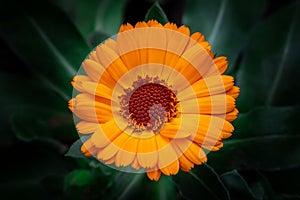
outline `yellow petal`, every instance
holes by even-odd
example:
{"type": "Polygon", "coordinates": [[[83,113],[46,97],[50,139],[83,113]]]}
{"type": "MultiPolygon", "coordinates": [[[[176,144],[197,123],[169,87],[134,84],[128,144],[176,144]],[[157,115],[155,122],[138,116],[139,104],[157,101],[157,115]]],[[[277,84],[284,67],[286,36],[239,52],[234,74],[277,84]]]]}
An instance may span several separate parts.
{"type": "Polygon", "coordinates": [[[200,115],[200,118],[197,131],[195,135],[190,136],[190,140],[192,140],[200,146],[205,148],[209,150],[215,149],[215,147],[216,147],[220,148],[222,145],[222,141],[221,143],[222,138],[229,137],[234,129],[231,123],[230,123],[224,119],[220,118],[220,117],[208,115],[200,115]]]}
{"type": "Polygon", "coordinates": [[[207,53],[207,52],[203,47],[198,44],[195,44],[195,45],[191,47],[186,50],[185,51],[182,56],[178,61],[175,67],[173,67],[181,73],[181,74],[187,78],[191,84],[195,83],[198,80],[208,71],[213,64],[213,62],[211,58],[207,53]]]}
{"type": "Polygon", "coordinates": [[[141,166],[145,168],[149,168],[153,167],[157,165],[158,157],[157,149],[156,138],[154,134],[153,136],[152,136],[148,138],[140,138],[138,146],[137,154],[137,158],[140,165],[141,166]]]}
{"type": "Polygon", "coordinates": [[[240,88],[236,86],[233,86],[232,89],[230,89],[227,93],[227,95],[229,95],[233,97],[233,98],[237,98],[238,97],[240,92],[240,88]]]}
{"type": "Polygon", "coordinates": [[[137,22],[135,26],[135,28],[141,28],[148,27],[147,23],[143,21],[141,22],[137,22]]]}
{"type": "Polygon", "coordinates": [[[72,82],[71,83],[73,87],[77,90],[81,92],[86,92],[86,91],[82,86],[82,82],[88,81],[92,81],[91,80],[88,76],[80,75],[78,75],[74,77],[72,82]]]}
{"type": "Polygon", "coordinates": [[[99,63],[99,61],[97,57],[96,51],[93,51],[89,54],[88,59],[89,59],[98,63],[99,63]]]}
{"type": "Polygon", "coordinates": [[[200,42],[204,41],[205,39],[204,35],[198,32],[193,33],[190,37],[192,38],[190,39],[192,39],[199,43],[200,42]]]}
{"type": "Polygon", "coordinates": [[[130,136],[125,133],[122,133],[111,143],[105,147],[104,148],[104,149],[98,152],[97,158],[100,160],[108,160],[115,156],[118,151],[119,151],[123,143],[127,141],[130,136]]]}
{"type": "Polygon", "coordinates": [[[76,127],[79,133],[80,132],[82,134],[88,134],[93,133],[99,128],[99,124],[97,123],[90,122],[84,121],[80,121],[82,122],[77,123],[76,127]]]}
{"type": "Polygon", "coordinates": [[[151,27],[163,27],[162,24],[161,24],[156,20],[149,20],[147,23],[148,26],[151,27]]]}
{"type": "Polygon", "coordinates": [[[180,130],[181,122],[181,118],[174,118],[171,123],[166,123],[162,129],[160,130],[159,134],[160,134],[165,137],[172,139],[177,138],[175,139],[189,137],[191,133],[183,131],[178,131],[180,130]]]}
{"type": "Polygon", "coordinates": [[[159,134],[157,134],[156,137],[158,152],[158,166],[160,169],[168,166],[174,162],[174,161],[178,159],[178,158],[175,151],[170,143],[171,142],[167,139],[163,137],[159,134]]]}
{"type": "Polygon", "coordinates": [[[179,169],[179,163],[177,159],[176,160],[167,166],[162,168],[160,168],[161,172],[168,176],[170,175],[174,175],[178,173],[179,169]]]}
{"type": "Polygon", "coordinates": [[[232,76],[223,75],[221,76],[211,76],[200,80],[196,82],[192,85],[193,91],[194,89],[194,94],[192,94],[186,89],[182,91],[179,92],[178,96],[182,96],[181,100],[184,100],[192,98],[195,96],[198,98],[215,95],[224,93],[229,90],[233,87],[234,81],[232,76]]]}
{"type": "Polygon", "coordinates": [[[196,144],[191,141],[190,141],[187,139],[182,139],[179,141],[177,141],[175,145],[177,145],[177,146],[184,155],[192,162],[196,164],[200,164],[207,161],[206,155],[202,149],[196,144]]]}
{"type": "Polygon", "coordinates": [[[72,110],[74,114],[85,121],[100,123],[104,123],[112,119],[112,117],[111,108],[109,104],[98,102],[94,100],[94,96],[84,93],[77,95],[75,99],[72,100],[72,110]]]}
{"type": "Polygon", "coordinates": [[[109,74],[100,63],[90,59],[86,59],[82,64],[82,66],[89,77],[90,78],[94,81],[97,82],[102,83],[112,88],[115,86],[116,82],[109,74]]]}
{"type": "Polygon", "coordinates": [[[125,24],[124,24],[120,26],[119,32],[122,32],[133,29],[133,26],[129,23],[125,24]]]}
{"type": "Polygon", "coordinates": [[[120,58],[116,51],[115,51],[108,46],[104,44],[101,44],[103,45],[99,45],[96,49],[96,52],[101,65],[103,66],[113,79],[117,82],[128,70],[121,59],[120,58]]]}
{"type": "Polygon", "coordinates": [[[215,67],[210,67],[209,71],[204,75],[207,77],[212,75],[223,74],[225,72],[228,67],[228,65],[227,58],[223,56],[215,58],[214,57],[213,63],[214,61],[215,66],[214,64],[215,67]]]}
{"type": "Polygon", "coordinates": [[[161,175],[161,171],[159,170],[155,170],[153,171],[147,171],[147,175],[150,180],[158,181],[160,179],[161,175]]]}
{"type": "Polygon", "coordinates": [[[134,162],[134,158],[135,160],[137,150],[138,142],[139,141],[138,138],[132,137],[131,137],[126,141],[125,141],[118,152],[116,156],[115,162],[116,166],[127,166],[134,162]]]}
{"type": "Polygon", "coordinates": [[[200,164],[207,161],[207,158],[205,153],[199,146],[194,143],[192,143],[190,147],[184,152],[184,155],[189,159],[196,164],[200,164]]]}
{"type": "Polygon", "coordinates": [[[109,38],[105,40],[104,43],[105,45],[114,51],[118,50],[117,49],[116,42],[114,39],[110,38],[109,38]]]}
{"type": "Polygon", "coordinates": [[[106,124],[101,124],[100,126],[94,134],[92,135],[91,140],[93,144],[94,145],[98,148],[103,148],[109,144],[117,138],[123,131],[119,129],[114,120],[112,120],[105,123],[106,124]]]}
{"type": "Polygon", "coordinates": [[[98,150],[93,144],[92,145],[91,139],[87,139],[89,140],[85,141],[81,147],[81,152],[86,156],[92,156],[96,154],[98,150]]]}
{"type": "Polygon", "coordinates": [[[139,170],[141,169],[141,166],[139,165],[137,157],[135,155],[135,157],[131,165],[134,169],[139,170]]]}
{"type": "Polygon", "coordinates": [[[177,25],[174,23],[169,22],[165,24],[164,27],[165,28],[167,28],[173,30],[177,30],[177,25]]]}
{"type": "Polygon", "coordinates": [[[128,72],[128,70],[124,63],[123,62],[119,56],[118,58],[111,63],[106,69],[107,71],[113,79],[117,82],[118,82],[118,81],[122,76],[128,72]]]}
{"type": "Polygon", "coordinates": [[[135,51],[131,51],[122,55],[121,54],[121,58],[124,63],[128,69],[129,70],[137,66],[142,64],[140,59],[140,55],[139,50],[133,50],[135,51]]]}
{"type": "Polygon", "coordinates": [[[223,94],[219,94],[219,95],[208,96],[208,97],[197,98],[198,105],[194,105],[194,99],[185,100],[180,102],[181,107],[184,107],[185,111],[182,111],[183,114],[187,113],[214,114],[223,114],[229,112],[231,112],[235,107],[235,100],[232,96],[223,94]],[[198,110],[194,108],[198,106],[198,110]]]}
{"type": "Polygon", "coordinates": [[[181,26],[176,30],[188,36],[190,35],[190,31],[189,28],[184,25],[181,26]]]}
{"type": "Polygon", "coordinates": [[[187,159],[185,155],[184,154],[180,156],[179,159],[180,169],[181,169],[186,172],[188,172],[194,167],[194,163],[192,162],[188,159],[187,159]]]}
{"type": "Polygon", "coordinates": [[[238,116],[239,111],[237,111],[239,110],[235,108],[234,110],[228,113],[226,113],[226,115],[225,119],[230,122],[235,120],[238,116]]]}
{"type": "Polygon", "coordinates": [[[87,81],[82,83],[82,87],[88,92],[91,94],[93,94],[99,97],[105,98],[106,99],[111,100],[112,90],[112,88],[111,88],[106,85],[102,84],[98,84],[94,82],[89,82],[87,81]]]}

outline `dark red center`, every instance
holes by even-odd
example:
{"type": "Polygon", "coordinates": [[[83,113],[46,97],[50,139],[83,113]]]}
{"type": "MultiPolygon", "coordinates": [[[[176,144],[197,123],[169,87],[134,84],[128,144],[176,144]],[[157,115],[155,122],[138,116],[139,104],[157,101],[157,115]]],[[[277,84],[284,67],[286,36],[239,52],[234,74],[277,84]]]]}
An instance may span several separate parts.
{"type": "Polygon", "coordinates": [[[177,101],[176,96],[171,90],[164,86],[159,84],[152,83],[148,83],[136,89],[132,94],[129,101],[129,115],[133,122],[135,124],[153,129],[159,128],[160,125],[176,116],[176,109],[177,101]]]}

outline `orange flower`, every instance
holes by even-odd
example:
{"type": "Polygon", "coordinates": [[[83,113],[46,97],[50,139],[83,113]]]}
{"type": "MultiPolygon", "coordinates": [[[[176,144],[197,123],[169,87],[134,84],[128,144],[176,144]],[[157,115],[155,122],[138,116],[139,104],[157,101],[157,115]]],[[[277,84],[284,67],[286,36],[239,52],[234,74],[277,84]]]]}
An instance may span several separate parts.
{"type": "Polygon", "coordinates": [[[144,169],[151,180],[159,180],[162,173],[166,175],[176,175],[179,170],[188,171],[207,160],[206,153],[210,151],[215,151],[223,146],[222,139],[230,137],[234,129],[230,122],[236,119],[238,111],[235,107],[235,100],[239,93],[239,88],[234,85],[233,77],[222,75],[228,66],[226,57],[214,57],[209,44],[201,33],[196,32],[191,35],[189,29],[185,26],[178,27],[174,24],[170,23],[163,25],[153,20],[147,22],[138,22],[134,28],[131,24],[122,25],[115,39],[108,39],[97,47],[82,64],[85,74],[75,76],[72,83],[77,92],[74,98],[69,101],[69,107],[76,116],[82,120],[76,124],[79,134],[91,134],[90,138],[85,142],[81,149],[86,156],[94,156],[100,161],[106,164],[112,164],[117,167],[130,166],[137,170],[144,169]]]}

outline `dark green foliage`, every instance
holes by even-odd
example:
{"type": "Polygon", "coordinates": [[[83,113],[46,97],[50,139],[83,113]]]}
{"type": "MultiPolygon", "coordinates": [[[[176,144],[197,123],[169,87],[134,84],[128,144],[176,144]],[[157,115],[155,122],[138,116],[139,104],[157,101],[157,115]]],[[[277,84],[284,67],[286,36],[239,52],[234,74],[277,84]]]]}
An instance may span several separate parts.
{"type": "MultiPolygon", "coordinates": [[[[99,163],[96,159],[84,157],[80,150],[82,143],[91,136],[86,135],[79,139],[66,101],[71,98],[72,88],[70,82],[90,50],[107,38],[116,34],[123,21],[125,12],[134,12],[137,8],[127,8],[128,1],[118,0],[77,0],[27,1],[22,3],[16,0],[1,2],[0,15],[0,27],[2,66],[0,72],[0,88],[1,98],[0,125],[1,168],[2,172],[0,185],[1,199],[99,199],[204,199],[234,200],[283,199],[300,199],[299,181],[300,177],[300,133],[298,128],[300,112],[299,56],[300,38],[299,2],[293,0],[280,3],[256,0],[249,2],[234,0],[215,0],[211,1],[197,0],[181,1],[185,9],[183,21],[193,32],[198,31],[204,33],[214,52],[228,57],[230,67],[227,72],[234,76],[241,91],[236,107],[240,110],[239,118],[233,122],[235,129],[233,136],[224,141],[224,146],[220,151],[208,153],[208,163],[196,167],[190,173],[182,172],[173,177],[162,176],[159,182],[150,181],[144,173],[127,173],[116,170],[99,163]]],[[[164,25],[169,20],[157,2],[150,6],[144,21],[155,19],[164,25]]],[[[172,5],[170,1],[159,1],[164,5],[172,5]]]]}
{"type": "Polygon", "coordinates": [[[164,25],[165,24],[168,22],[168,19],[166,15],[160,6],[156,1],[148,11],[145,17],[145,21],[152,20],[156,20],[160,23],[164,25]]]}

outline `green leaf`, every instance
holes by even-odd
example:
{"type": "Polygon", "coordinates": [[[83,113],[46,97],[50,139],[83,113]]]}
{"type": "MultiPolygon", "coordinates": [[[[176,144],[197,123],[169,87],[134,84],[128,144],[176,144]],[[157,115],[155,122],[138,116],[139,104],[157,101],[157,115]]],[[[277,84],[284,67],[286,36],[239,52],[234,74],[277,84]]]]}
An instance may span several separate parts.
{"type": "Polygon", "coordinates": [[[221,175],[220,177],[223,182],[230,192],[232,199],[237,199],[250,200],[257,199],[257,198],[246,181],[244,179],[236,170],[232,170],[234,171],[227,172],[221,175]]]}
{"type": "Polygon", "coordinates": [[[143,195],[145,191],[141,189],[143,178],[145,178],[145,174],[143,173],[134,174],[122,172],[120,172],[115,178],[113,183],[111,187],[106,191],[107,195],[104,197],[107,199],[118,199],[122,200],[127,199],[139,199],[144,196],[143,195]]]}
{"type": "Polygon", "coordinates": [[[82,137],[72,144],[72,145],[69,149],[67,153],[66,152],[65,156],[77,158],[86,158],[86,157],[81,151],[81,147],[85,141],[89,139],[91,137],[89,136],[82,136],[82,137]]]}
{"type": "Polygon", "coordinates": [[[127,0],[105,0],[103,1],[102,1],[98,8],[95,24],[95,30],[103,32],[109,35],[115,35],[119,30],[120,25],[123,23],[123,18],[125,5],[127,2],[127,0]]]}
{"type": "Polygon", "coordinates": [[[8,149],[9,154],[3,154],[1,158],[2,163],[10,163],[8,164],[2,164],[1,169],[6,173],[2,173],[0,186],[1,198],[8,199],[17,199],[21,196],[26,199],[62,199],[62,197],[57,197],[57,193],[53,194],[48,191],[44,184],[44,178],[54,175],[59,176],[63,176],[74,167],[72,160],[65,157],[63,155],[40,143],[24,143],[20,142],[12,148],[8,149]]]}
{"type": "Polygon", "coordinates": [[[300,106],[290,106],[288,107],[257,107],[246,113],[239,114],[239,116],[234,122],[235,129],[234,136],[235,139],[239,138],[243,138],[267,135],[272,135],[276,134],[281,135],[292,135],[299,134],[299,129],[298,125],[299,123],[298,116],[300,116],[300,106]]]}
{"type": "Polygon", "coordinates": [[[55,143],[54,138],[62,140],[68,139],[72,139],[76,137],[77,133],[74,126],[72,115],[60,112],[55,112],[51,110],[41,107],[42,108],[35,107],[31,107],[33,108],[23,109],[18,111],[13,114],[11,119],[12,125],[13,130],[17,138],[23,141],[42,140],[42,139],[51,140],[55,143]]]}
{"type": "Polygon", "coordinates": [[[67,107],[66,102],[61,99],[38,80],[31,76],[22,76],[18,74],[12,73],[0,72],[0,92],[2,96],[0,100],[1,105],[5,105],[2,109],[2,113],[10,114],[25,108],[37,106],[35,107],[44,107],[51,110],[60,112],[67,111],[67,107]],[[22,87],[22,89],[19,88],[22,87]]]}
{"type": "Polygon", "coordinates": [[[55,0],[55,3],[65,11],[81,33],[87,40],[89,38],[97,32],[100,32],[108,36],[108,37],[114,35],[118,32],[120,26],[123,22],[124,10],[127,0],[88,0],[90,1],[82,0],[55,0]]]}
{"type": "Polygon", "coordinates": [[[107,183],[107,178],[103,176],[98,172],[99,173],[94,173],[93,171],[85,169],[79,169],[74,171],[67,175],[65,179],[65,183],[64,192],[67,199],[102,199],[103,193],[106,186],[105,184],[107,183]]]}
{"type": "Polygon", "coordinates": [[[50,193],[55,195],[57,200],[63,198],[64,178],[65,179],[64,175],[49,175],[42,179],[41,182],[42,186],[50,193]]]}
{"type": "Polygon", "coordinates": [[[92,49],[99,45],[101,43],[109,37],[108,35],[101,32],[96,32],[92,33],[87,39],[87,42],[92,49]]]}
{"type": "Polygon", "coordinates": [[[300,62],[300,58],[297,53],[300,45],[300,16],[298,12],[300,8],[300,4],[295,2],[295,4],[283,8],[272,16],[270,16],[258,25],[253,33],[243,61],[237,75],[237,84],[241,87],[241,92],[237,102],[238,107],[242,113],[250,110],[256,106],[277,106],[298,105],[300,101],[300,94],[299,96],[300,86],[298,83],[298,75],[300,71],[298,64],[300,62]]]}
{"type": "Polygon", "coordinates": [[[89,49],[84,40],[68,18],[57,8],[46,1],[40,2],[36,2],[27,1],[19,6],[15,6],[18,2],[13,0],[8,2],[6,1],[3,6],[1,6],[0,28],[1,30],[0,34],[3,39],[22,60],[39,76],[42,81],[65,99],[67,100],[70,96],[72,91],[70,82],[72,78],[81,64],[82,60],[86,57],[89,52],[89,49]],[[14,16],[10,14],[14,12],[14,16]]]}
{"type": "Polygon", "coordinates": [[[297,166],[300,166],[300,146],[298,145],[300,141],[300,135],[279,135],[272,135],[251,137],[249,138],[235,139],[234,136],[224,142],[224,147],[217,152],[211,152],[208,156],[208,163],[216,169],[224,169],[228,170],[237,169],[247,169],[270,170],[278,170],[285,169],[297,166]]]}
{"type": "MultiPolygon", "coordinates": [[[[18,132],[22,134],[26,132],[35,132],[35,134],[44,134],[44,131],[49,132],[48,127],[49,129],[48,123],[52,123],[52,130],[58,131],[58,133],[62,133],[61,127],[66,127],[68,120],[58,122],[54,124],[55,118],[49,118],[47,125],[47,129],[38,133],[34,130],[40,129],[38,127],[43,126],[39,123],[46,123],[40,121],[44,121],[47,113],[51,110],[52,116],[58,118],[62,115],[66,115],[67,107],[65,101],[60,98],[50,90],[48,89],[35,78],[28,76],[21,76],[16,74],[0,72],[0,92],[2,96],[0,99],[0,104],[3,105],[0,114],[0,131],[2,134],[2,139],[0,143],[0,147],[13,145],[12,144],[16,141],[14,135],[11,125],[14,124],[14,117],[16,120],[16,115],[21,116],[17,120],[20,125],[25,127],[18,132]],[[21,85],[23,89],[19,89],[21,85]],[[35,127],[38,123],[39,125],[35,127]],[[32,95],[37,94],[39,95],[32,95]]],[[[62,134],[65,136],[73,132],[69,131],[62,134]]],[[[72,123],[72,127],[74,130],[74,126],[72,123]]]]}
{"type": "Polygon", "coordinates": [[[193,170],[188,173],[184,172],[180,172],[175,176],[172,177],[174,181],[178,187],[179,192],[181,193],[184,198],[191,199],[199,199],[200,194],[202,199],[218,199],[216,200],[230,199],[229,193],[224,185],[220,179],[219,175],[207,164],[204,164],[200,166],[196,166],[193,170]]]}
{"type": "Polygon", "coordinates": [[[146,23],[149,20],[156,20],[160,23],[164,25],[165,24],[168,22],[168,19],[166,15],[160,6],[158,2],[155,2],[150,8],[147,12],[145,18],[146,23]]]}
{"type": "Polygon", "coordinates": [[[249,37],[252,29],[261,16],[265,6],[265,1],[259,0],[251,1],[250,5],[244,1],[230,0],[217,0],[213,1],[197,0],[188,0],[183,18],[183,23],[189,26],[192,32],[199,32],[203,33],[212,46],[213,51],[220,55],[228,56],[229,66],[229,70],[234,65],[240,52],[248,42],[249,37]]]}
{"type": "Polygon", "coordinates": [[[163,200],[176,199],[176,190],[175,185],[171,178],[171,177],[162,175],[158,182],[154,181],[150,181],[148,178],[144,178],[146,179],[143,184],[145,189],[145,193],[144,194],[143,199],[148,200],[158,200],[156,199],[163,200]]]}
{"type": "Polygon", "coordinates": [[[75,186],[82,187],[89,185],[92,183],[93,179],[91,172],[88,170],[75,170],[66,177],[66,183],[67,187],[71,186],[75,186]]]}
{"type": "Polygon", "coordinates": [[[300,196],[300,192],[298,183],[297,183],[300,178],[300,167],[292,169],[270,172],[264,172],[264,176],[268,179],[273,188],[276,193],[283,197],[287,196],[294,197],[300,196]]]}

